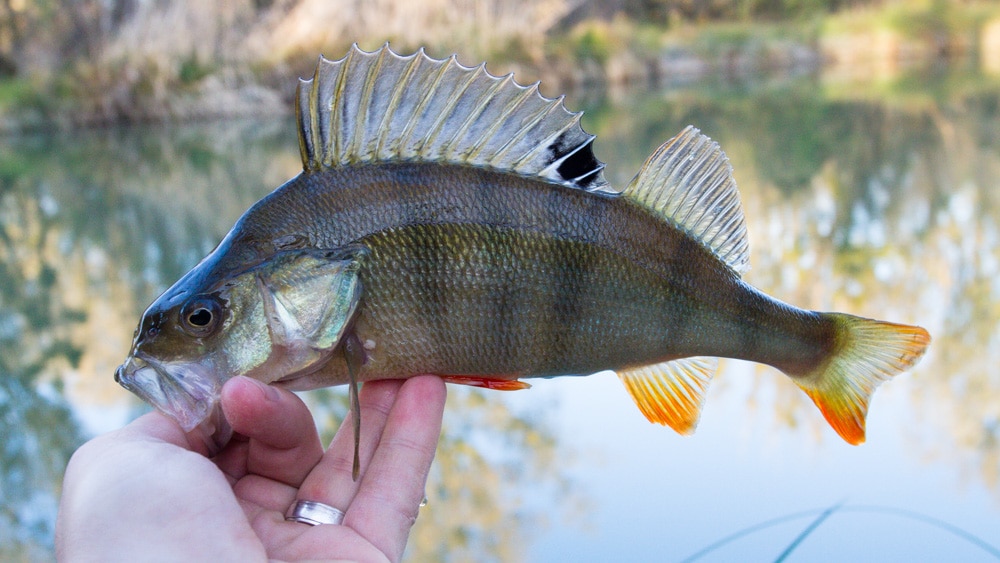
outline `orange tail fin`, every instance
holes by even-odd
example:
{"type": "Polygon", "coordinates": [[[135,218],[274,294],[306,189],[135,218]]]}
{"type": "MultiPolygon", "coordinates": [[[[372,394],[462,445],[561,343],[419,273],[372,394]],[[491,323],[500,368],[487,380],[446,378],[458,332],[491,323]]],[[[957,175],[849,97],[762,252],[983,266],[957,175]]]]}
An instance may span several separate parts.
{"type": "Polygon", "coordinates": [[[827,313],[838,324],[838,343],[831,358],[811,374],[792,378],[810,397],[819,408],[830,425],[848,443],[855,445],[865,442],[865,421],[871,396],[881,383],[913,366],[921,358],[930,342],[930,335],[923,328],[868,319],[840,313],[827,313]]]}

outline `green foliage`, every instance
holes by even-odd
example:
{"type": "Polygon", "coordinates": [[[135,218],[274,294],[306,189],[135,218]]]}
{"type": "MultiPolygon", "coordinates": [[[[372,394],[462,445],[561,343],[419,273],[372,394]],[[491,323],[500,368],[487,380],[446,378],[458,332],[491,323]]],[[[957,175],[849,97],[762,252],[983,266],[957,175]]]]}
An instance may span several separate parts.
{"type": "Polygon", "coordinates": [[[535,58],[522,36],[516,36],[507,39],[499,46],[492,50],[486,61],[517,61],[526,62],[531,61],[535,58]]]}
{"type": "Polygon", "coordinates": [[[948,37],[972,34],[989,18],[1000,15],[1000,8],[995,5],[979,4],[963,5],[947,0],[929,0],[929,1],[886,7],[880,18],[887,27],[911,39],[942,40],[948,37]]]}
{"type": "Polygon", "coordinates": [[[841,3],[835,0],[741,0],[738,4],[744,18],[756,20],[763,19],[775,21],[783,20],[807,18],[835,11],[841,3]]]}
{"type": "Polygon", "coordinates": [[[935,42],[945,42],[959,38],[974,40],[981,27],[992,18],[1000,17],[1000,5],[994,2],[960,2],[952,0],[914,0],[914,1],[883,4],[879,3],[868,3],[865,8],[838,12],[824,19],[823,30],[827,35],[872,33],[878,30],[890,31],[912,40],[935,42]]]}
{"type": "Polygon", "coordinates": [[[38,110],[44,108],[44,97],[30,80],[23,78],[8,78],[6,79],[0,79],[0,117],[7,110],[26,110],[33,109],[38,110]]]}
{"type": "Polygon", "coordinates": [[[607,62],[613,48],[609,32],[604,28],[591,25],[583,29],[575,38],[575,49],[576,53],[579,58],[593,60],[602,64],[607,62]]]}
{"type": "Polygon", "coordinates": [[[195,83],[210,75],[215,70],[211,65],[202,63],[196,53],[193,53],[182,61],[181,60],[178,77],[182,85],[190,85],[195,83]]]}
{"type": "Polygon", "coordinates": [[[574,67],[587,63],[594,63],[603,67],[614,54],[622,52],[626,47],[626,34],[622,34],[622,27],[632,30],[632,23],[616,22],[617,26],[601,21],[588,21],[577,26],[565,34],[551,39],[546,46],[546,55],[549,60],[571,61],[574,67]]]}
{"type": "Polygon", "coordinates": [[[854,7],[879,4],[880,0],[857,0],[853,1],[837,0],[635,0],[626,3],[629,7],[629,12],[634,18],[649,21],[668,23],[693,22],[714,22],[785,21],[812,17],[835,12],[847,5],[854,7]]]}
{"type": "Polygon", "coordinates": [[[692,43],[693,50],[704,56],[713,58],[723,56],[735,52],[748,52],[758,49],[763,39],[749,24],[727,23],[725,24],[717,24],[701,30],[692,43]]]}

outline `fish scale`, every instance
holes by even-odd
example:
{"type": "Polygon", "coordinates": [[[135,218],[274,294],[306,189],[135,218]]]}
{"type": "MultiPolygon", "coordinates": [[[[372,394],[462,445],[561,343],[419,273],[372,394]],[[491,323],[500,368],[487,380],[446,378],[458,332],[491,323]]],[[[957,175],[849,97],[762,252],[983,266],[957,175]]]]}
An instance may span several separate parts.
{"type": "Polygon", "coordinates": [[[665,297],[656,277],[645,271],[627,268],[628,262],[608,252],[598,253],[586,244],[474,225],[419,226],[380,234],[363,242],[372,252],[364,258],[360,277],[367,296],[359,311],[359,336],[376,341],[386,360],[378,355],[361,370],[373,369],[372,378],[393,377],[400,365],[410,363],[429,373],[472,375],[498,373],[514,376],[555,374],[578,368],[577,374],[598,363],[614,368],[630,363],[647,363],[663,355],[662,335],[653,328],[665,320],[653,311],[665,297]],[[404,334],[397,340],[384,334],[399,326],[417,327],[412,332],[432,335],[433,346],[416,350],[406,347],[411,334],[404,334]],[[575,267],[552,269],[549,261],[553,253],[571,257],[559,262],[575,267]],[[626,270],[621,277],[610,277],[617,270],[626,270]]]}
{"type": "Polygon", "coordinates": [[[719,145],[690,126],[655,150],[623,191],[609,186],[578,114],[514,80],[423,54],[397,55],[386,46],[370,54],[353,47],[341,61],[320,60],[314,77],[300,82],[296,106],[303,171],[250,208],[211,254],[154,301],[143,315],[129,356],[116,373],[117,380],[189,429],[215,413],[223,381],[239,373],[295,390],[349,383],[356,404],[357,382],[433,373],[451,382],[510,389],[522,388],[521,379],[615,370],[644,417],[686,434],[695,429],[719,356],[775,366],[805,391],[837,433],[852,445],[865,441],[865,416],[876,387],[917,363],[931,341],[925,329],[845,314],[803,310],[763,294],[741,279],[750,262],[747,230],[731,165],[719,145]]]}

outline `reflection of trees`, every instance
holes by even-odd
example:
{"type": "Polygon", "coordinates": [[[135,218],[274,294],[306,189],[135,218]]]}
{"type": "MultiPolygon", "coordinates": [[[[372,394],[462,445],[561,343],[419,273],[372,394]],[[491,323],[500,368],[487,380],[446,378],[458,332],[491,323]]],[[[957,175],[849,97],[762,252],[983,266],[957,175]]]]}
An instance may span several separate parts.
{"type": "MultiPolygon", "coordinates": [[[[748,89],[735,86],[638,97],[623,101],[624,112],[601,107],[593,121],[583,121],[598,136],[597,155],[612,163],[610,174],[620,186],[640,166],[648,151],[690,122],[719,140],[734,163],[748,217],[752,253],[750,281],[767,292],[808,308],[839,310],[926,325],[934,338],[929,355],[913,374],[914,438],[919,448],[944,459],[963,459],[965,467],[978,467],[986,482],[998,491],[1000,470],[1000,355],[1000,212],[1000,99],[994,85],[965,76],[935,76],[930,82],[903,76],[880,96],[870,97],[870,87],[827,89],[811,77],[748,89]]],[[[793,386],[774,383],[770,372],[760,380],[774,387],[774,420],[793,426],[822,426],[793,386]]]]}
{"type": "Polygon", "coordinates": [[[43,375],[57,362],[72,367],[78,363],[82,350],[68,339],[65,326],[79,320],[80,312],[51,301],[48,296],[55,289],[57,273],[53,265],[37,261],[45,226],[35,200],[23,198],[5,189],[0,195],[0,209],[4,215],[0,236],[0,424],[2,472],[0,480],[0,559],[42,559],[53,532],[53,513],[57,502],[59,479],[69,455],[81,441],[69,408],[58,392],[58,382],[44,381],[43,375]]]}
{"type": "MultiPolygon", "coordinates": [[[[0,525],[0,558],[47,558],[62,468],[83,437],[70,407],[135,403],[110,377],[123,357],[142,308],[159,292],[209,251],[247,206],[300,169],[293,128],[289,124],[232,123],[205,127],[181,127],[156,133],[111,130],[67,139],[31,138],[0,155],[0,370],[0,411],[4,441],[0,525]]],[[[552,463],[557,445],[540,420],[510,412],[495,394],[452,390],[441,444],[428,494],[434,507],[424,511],[409,547],[415,559],[494,556],[502,560],[521,553],[530,528],[539,523],[540,507],[557,503],[552,491],[561,491],[560,464],[552,463]],[[549,500],[528,508],[521,500],[526,479],[549,500]]],[[[314,391],[311,401],[324,432],[332,432],[346,409],[344,389],[314,391]]]]}
{"type": "MultiPolygon", "coordinates": [[[[964,100],[974,111],[964,112],[952,105],[934,115],[935,127],[943,139],[938,156],[946,165],[937,180],[947,188],[934,193],[940,204],[933,208],[932,228],[924,251],[934,259],[927,264],[925,275],[945,298],[940,339],[947,342],[932,359],[932,371],[948,377],[928,378],[919,398],[922,407],[937,414],[937,420],[947,420],[952,436],[964,447],[959,457],[967,467],[978,465],[987,483],[995,489],[1000,488],[1000,378],[997,371],[1000,360],[1000,214],[998,189],[1000,185],[1000,155],[997,132],[1000,128],[1000,105],[995,97],[974,97],[964,100]]],[[[935,456],[953,458],[956,453],[929,442],[925,447],[935,456]]]]}
{"type": "MultiPolygon", "coordinates": [[[[264,190],[240,190],[233,187],[257,186],[274,159],[250,151],[243,155],[259,164],[236,172],[218,168],[219,153],[205,153],[205,135],[143,136],[110,131],[65,139],[27,138],[0,154],[0,434],[3,438],[0,447],[0,559],[47,559],[52,539],[56,503],[62,472],[70,454],[84,438],[69,403],[82,400],[91,405],[127,401],[129,396],[112,382],[112,370],[124,355],[139,312],[166,282],[179,275],[218,238],[217,214],[234,217],[264,190]],[[192,201],[176,178],[194,177],[188,184],[228,178],[227,188],[216,194],[206,183],[197,189],[215,201],[192,201]],[[159,183],[174,179],[174,188],[159,183]]],[[[252,136],[240,146],[253,148],[252,136]]],[[[231,156],[226,163],[236,170],[231,156]]]]}

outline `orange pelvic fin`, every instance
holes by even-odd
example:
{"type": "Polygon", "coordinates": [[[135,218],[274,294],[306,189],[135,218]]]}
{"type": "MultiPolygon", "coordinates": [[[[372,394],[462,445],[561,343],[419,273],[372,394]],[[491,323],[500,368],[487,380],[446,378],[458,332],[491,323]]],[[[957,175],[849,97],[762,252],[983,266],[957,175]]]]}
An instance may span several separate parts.
{"type": "Polygon", "coordinates": [[[508,380],[497,379],[480,376],[471,376],[450,375],[441,377],[445,382],[489,389],[508,391],[527,389],[532,385],[516,379],[508,380]]]}
{"type": "Polygon", "coordinates": [[[646,418],[651,422],[669,426],[682,435],[688,435],[693,433],[698,422],[709,384],[718,364],[718,358],[698,357],[691,357],[649,366],[620,371],[619,376],[634,401],[646,418]]]}
{"type": "Polygon", "coordinates": [[[844,314],[830,313],[838,325],[837,343],[833,356],[814,372],[793,379],[810,397],[819,408],[830,425],[848,444],[857,445],[865,442],[865,422],[870,400],[878,385],[914,365],[922,356],[930,342],[930,336],[924,328],[867,319],[844,314]]]}

